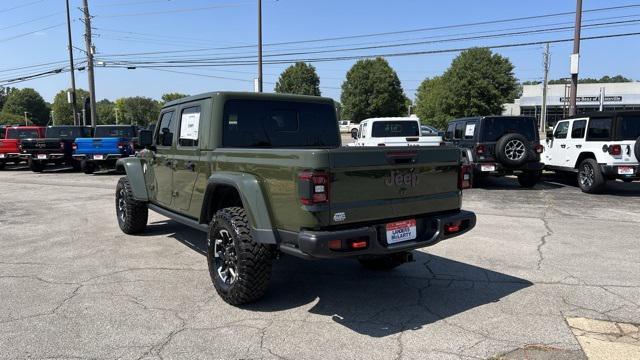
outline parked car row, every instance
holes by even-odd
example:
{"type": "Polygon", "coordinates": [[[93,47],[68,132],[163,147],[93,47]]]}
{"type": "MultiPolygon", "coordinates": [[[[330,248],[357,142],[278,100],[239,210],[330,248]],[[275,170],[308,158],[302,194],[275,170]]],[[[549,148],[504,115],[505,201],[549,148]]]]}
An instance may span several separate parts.
{"type": "Polygon", "coordinates": [[[543,169],[575,178],[581,190],[587,193],[597,193],[603,191],[607,181],[619,179],[626,182],[640,180],[640,112],[621,112],[600,112],[585,116],[579,116],[559,121],[544,141],[540,141],[536,118],[524,116],[486,116],[455,119],[450,122],[442,138],[435,136],[439,131],[420,124],[418,118],[379,118],[362,120],[352,137],[356,140],[348,146],[437,146],[446,143],[459,147],[466,162],[472,166],[476,185],[489,176],[516,175],[521,187],[532,188],[540,179],[543,169]]]}
{"type": "Polygon", "coordinates": [[[31,126],[14,126],[5,128],[3,137],[0,141],[0,169],[9,163],[17,164],[25,161],[33,172],[42,172],[48,164],[65,165],[89,174],[98,169],[114,169],[117,159],[134,155],[136,150],[140,150],[137,139],[138,129],[135,125],[109,125],[97,126],[94,132],[90,126],[58,126],[41,127],[31,126]]]}

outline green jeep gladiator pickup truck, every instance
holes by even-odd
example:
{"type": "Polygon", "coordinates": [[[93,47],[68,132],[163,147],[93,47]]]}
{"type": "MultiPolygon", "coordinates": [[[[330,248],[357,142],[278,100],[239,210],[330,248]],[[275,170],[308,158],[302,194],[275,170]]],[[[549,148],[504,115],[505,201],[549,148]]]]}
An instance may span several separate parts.
{"type": "Polygon", "coordinates": [[[449,146],[400,148],[389,147],[355,148],[342,147],[333,100],[320,97],[249,93],[216,92],[193,96],[167,103],[162,109],[154,132],[140,132],[140,145],[146,147],[137,156],[118,160],[127,173],[117,184],[115,200],[118,223],[124,233],[133,234],[145,231],[149,209],[208,234],[208,266],[215,289],[226,302],[237,305],[257,300],[267,291],[273,261],[282,253],[307,259],[353,257],[370,269],[390,269],[412,259],[410,251],[465,233],[475,226],[476,219],[474,213],[461,210],[462,189],[468,187],[471,169],[461,164],[459,149],[449,146]]]}

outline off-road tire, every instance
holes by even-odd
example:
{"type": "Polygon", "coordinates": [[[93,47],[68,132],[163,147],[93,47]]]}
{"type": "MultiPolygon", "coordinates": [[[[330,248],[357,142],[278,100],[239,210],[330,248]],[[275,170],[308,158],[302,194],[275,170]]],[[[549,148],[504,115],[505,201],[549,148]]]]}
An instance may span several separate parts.
{"type": "Polygon", "coordinates": [[[403,258],[405,255],[405,253],[396,253],[392,254],[372,257],[364,257],[358,258],[359,263],[365,268],[369,270],[378,271],[390,271],[399,266],[407,262],[403,258]]]}
{"type": "Polygon", "coordinates": [[[634,150],[635,155],[638,161],[640,161],[640,136],[636,141],[635,143],[634,150]]]}
{"type": "Polygon", "coordinates": [[[604,189],[606,185],[606,181],[595,159],[588,158],[582,161],[579,166],[577,178],[578,180],[578,185],[583,192],[592,194],[601,193],[604,189]]]}
{"type": "Polygon", "coordinates": [[[32,160],[34,159],[29,159],[28,162],[29,169],[33,172],[38,173],[42,172],[44,167],[44,166],[40,161],[32,160]]]}
{"type": "Polygon", "coordinates": [[[120,229],[125,233],[130,235],[142,233],[146,228],[148,217],[148,208],[146,203],[138,201],[134,199],[131,185],[127,177],[122,177],[118,182],[115,195],[115,201],[116,213],[120,229]]]}
{"type": "Polygon", "coordinates": [[[527,171],[517,176],[518,181],[522,188],[533,188],[540,180],[541,176],[541,172],[539,171],[527,171]]]}
{"type": "Polygon", "coordinates": [[[515,133],[510,133],[503,136],[496,142],[495,153],[497,160],[507,168],[516,168],[523,165],[526,162],[530,155],[529,142],[523,135],[515,133]],[[514,151],[513,146],[517,146],[517,152],[510,152],[514,151]]]}
{"type": "MultiPolygon", "coordinates": [[[[266,245],[255,242],[251,235],[245,210],[240,207],[230,207],[219,210],[214,216],[209,226],[207,260],[210,274],[214,287],[221,298],[230,305],[240,305],[253,302],[261,298],[268,290],[272,267],[272,257],[270,248],[266,245]],[[220,274],[216,260],[215,245],[216,239],[222,236],[221,230],[226,232],[232,241],[230,248],[234,251],[235,265],[237,276],[234,281],[229,283],[225,282],[220,274]]],[[[221,257],[217,261],[225,261],[221,257]]],[[[227,256],[227,250],[224,255],[227,256]]]]}
{"type": "Polygon", "coordinates": [[[96,167],[94,163],[86,161],[87,160],[82,160],[80,165],[81,169],[84,174],[92,174],[96,171],[95,170],[96,167]]]}
{"type": "Polygon", "coordinates": [[[358,130],[354,128],[355,129],[351,129],[350,134],[353,139],[355,139],[357,136],[358,130]]]}

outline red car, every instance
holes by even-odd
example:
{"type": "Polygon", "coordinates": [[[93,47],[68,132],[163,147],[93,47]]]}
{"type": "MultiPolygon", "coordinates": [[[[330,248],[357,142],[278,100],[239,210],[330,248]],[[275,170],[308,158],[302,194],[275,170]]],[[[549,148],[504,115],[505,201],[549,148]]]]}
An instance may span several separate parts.
{"type": "Polygon", "coordinates": [[[3,169],[7,163],[17,164],[22,161],[20,158],[20,148],[19,148],[21,140],[33,138],[40,138],[44,137],[45,128],[36,126],[12,126],[10,127],[6,127],[0,137],[0,169],[3,169]]]}

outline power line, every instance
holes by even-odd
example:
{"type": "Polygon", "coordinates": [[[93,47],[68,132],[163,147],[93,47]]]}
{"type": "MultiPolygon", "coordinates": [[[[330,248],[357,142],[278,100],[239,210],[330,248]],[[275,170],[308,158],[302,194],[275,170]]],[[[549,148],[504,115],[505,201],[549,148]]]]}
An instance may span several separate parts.
{"type": "MultiPolygon", "coordinates": [[[[424,41],[385,45],[368,46],[351,48],[331,49],[312,51],[282,53],[270,54],[265,54],[264,57],[276,57],[289,56],[306,55],[350,51],[357,51],[378,49],[422,45],[473,40],[516,36],[545,33],[564,31],[572,31],[573,26],[555,28],[504,33],[500,34],[453,38],[454,39],[424,41]]],[[[237,56],[210,58],[189,59],[181,60],[136,61],[131,63],[142,64],[155,64],[164,63],[168,64],[191,63],[213,63],[228,60],[251,59],[255,58],[255,54],[246,56],[237,56]]],[[[586,28],[592,28],[601,27],[609,25],[631,25],[640,23],[640,20],[625,20],[626,21],[600,23],[587,25],[583,26],[586,28]]]]}
{"type": "MultiPolygon", "coordinates": [[[[272,46],[296,44],[315,42],[333,41],[340,40],[358,38],[373,37],[406,33],[430,31],[492,24],[496,24],[541,18],[554,17],[569,15],[573,15],[575,12],[563,12],[556,13],[504,19],[476,22],[452,25],[395,31],[354,35],[337,37],[333,37],[294,41],[279,42],[264,44],[265,47],[272,46]]],[[[243,45],[223,47],[216,47],[186,50],[153,51],[149,52],[106,54],[102,56],[124,56],[145,55],[207,51],[216,50],[223,50],[249,48],[253,48],[258,45],[252,44],[250,45],[243,45]]],[[[598,12],[616,10],[640,7],[640,4],[630,4],[630,5],[607,7],[585,10],[584,13],[594,12],[598,12]]]]}
{"type": "Polygon", "coordinates": [[[55,16],[61,13],[62,12],[57,12],[47,15],[43,16],[32,19],[15,24],[3,27],[0,28],[0,32],[2,30],[6,30],[12,28],[19,27],[19,26],[34,22],[55,16]]]}
{"type": "Polygon", "coordinates": [[[190,12],[207,10],[216,9],[237,7],[246,5],[252,3],[248,2],[242,2],[236,3],[222,4],[204,7],[194,8],[178,9],[159,11],[148,12],[132,13],[113,14],[107,15],[96,15],[96,17],[105,18],[128,17],[133,17],[168,14],[190,12]]]}
{"type": "Polygon", "coordinates": [[[26,36],[43,31],[59,27],[65,25],[65,23],[61,23],[54,25],[35,30],[25,33],[20,34],[5,38],[0,39],[0,42],[4,42],[7,41],[12,40],[26,36]]]}
{"type": "Polygon", "coordinates": [[[37,0],[29,3],[19,5],[8,8],[2,9],[0,9],[0,13],[6,13],[6,12],[21,8],[25,7],[39,3],[44,2],[44,0],[37,0]]]}
{"type": "MultiPolygon", "coordinates": [[[[560,43],[573,41],[573,38],[558,39],[494,45],[432,50],[373,54],[335,57],[315,58],[304,58],[284,59],[268,60],[264,64],[283,64],[292,63],[300,61],[312,63],[317,62],[324,62],[354,60],[379,57],[397,57],[436,54],[450,53],[459,52],[475,48],[500,49],[528,46],[542,45],[548,43],[560,43]]],[[[240,66],[255,65],[257,61],[247,61],[237,60],[239,61],[220,62],[208,64],[180,64],[158,65],[145,65],[135,66],[138,68],[178,68],[201,67],[234,66],[240,66]]],[[[640,35],[640,32],[612,34],[584,37],[580,39],[584,41],[600,39],[634,36],[640,35]]],[[[131,67],[131,65],[123,64],[113,64],[108,67],[131,67]]]]}

